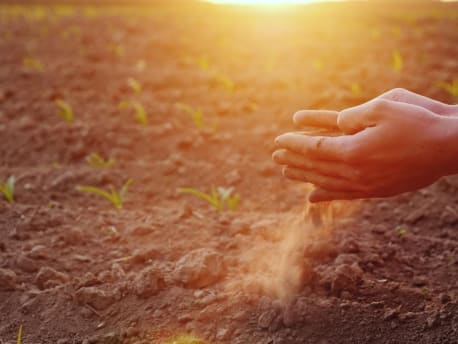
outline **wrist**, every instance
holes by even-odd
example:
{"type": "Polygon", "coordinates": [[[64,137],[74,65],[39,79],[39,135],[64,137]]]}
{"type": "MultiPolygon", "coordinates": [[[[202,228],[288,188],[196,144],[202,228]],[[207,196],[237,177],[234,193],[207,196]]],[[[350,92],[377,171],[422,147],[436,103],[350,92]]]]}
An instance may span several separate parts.
{"type": "Polygon", "coordinates": [[[438,152],[441,162],[443,162],[443,167],[441,173],[444,176],[449,175],[458,174],[458,112],[457,116],[445,117],[441,117],[441,122],[439,134],[439,141],[438,152]]]}

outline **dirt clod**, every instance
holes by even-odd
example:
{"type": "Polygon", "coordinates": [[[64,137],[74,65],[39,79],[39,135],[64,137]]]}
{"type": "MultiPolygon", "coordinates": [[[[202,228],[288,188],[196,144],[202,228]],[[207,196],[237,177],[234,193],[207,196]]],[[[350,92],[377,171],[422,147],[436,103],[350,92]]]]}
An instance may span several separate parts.
{"type": "Polygon", "coordinates": [[[225,264],[222,255],[211,249],[203,248],[192,251],[184,256],[177,262],[173,273],[174,279],[178,282],[182,283],[186,286],[192,288],[202,288],[214,284],[223,278],[225,273],[225,264]]]}
{"type": "Polygon", "coordinates": [[[78,303],[83,305],[87,304],[93,307],[97,310],[103,310],[107,308],[113,304],[118,298],[117,292],[112,290],[113,291],[106,291],[96,287],[85,287],[78,289],[75,295],[78,303]]]}
{"type": "Polygon", "coordinates": [[[17,277],[15,272],[13,270],[0,268],[0,290],[12,290],[15,288],[16,284],[17,277]]]}
{"type": "Polygon", "coordinates": [[[69,280],[69,276],[66,274],[58,271],[50,267],[41,267],[37,274],[36,273],[35,282],[40,289],[46,289],[46,284],[51,281],[56,283],[59,284],[67,283],[69,280]]]}

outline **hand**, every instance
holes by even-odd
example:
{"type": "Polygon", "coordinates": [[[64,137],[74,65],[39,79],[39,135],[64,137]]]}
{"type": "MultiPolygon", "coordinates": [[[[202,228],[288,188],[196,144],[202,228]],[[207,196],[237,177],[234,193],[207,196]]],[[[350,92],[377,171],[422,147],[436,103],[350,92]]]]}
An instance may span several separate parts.
{"type": "Polygon", "coordinates": [[[442,176],[458,172],[457,160],[458,148],[458,118],[453,116],[452,107],[406,91],[401,95],[394,97],[396,101],[387,93],[365,104],[339,112],[332,111],[299,111],[294,117],[296,126],[321,127],[338,130],[345,135],[335,137],[319,136],[309,136],[297,133],[288,133],[280,136],[275,140],[279,149],[273,153],[273,160],[284,166],[283,173],[287,178],[313,183],[318,187],[309,198],[311,202],[325,201],[337,199],[351,199],[373,197],[386,197],[427,186],[442,176]]]}

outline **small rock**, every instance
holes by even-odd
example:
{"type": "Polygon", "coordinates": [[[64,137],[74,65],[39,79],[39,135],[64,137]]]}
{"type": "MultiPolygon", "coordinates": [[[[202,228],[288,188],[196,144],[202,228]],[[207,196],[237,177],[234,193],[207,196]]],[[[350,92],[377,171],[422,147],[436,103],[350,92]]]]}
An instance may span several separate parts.
{"type": "Polygon", "coordinates": [[[384,313],[383,318],[383,320],[387,321],[391,320],[395,318],[399,315],[399,311],[397,309],[387,308],[384,313]]]}
{"type": "Polygon", "coordinates": [[[29,258],[25,255],[24,254],[20,254],[17,259],[16,262],[16,266],[23,271],[32,273],[38,271],[38,265],[34,260],[29,258]]]}
{"type": "Polygon", "coordinates": [[[382,309],[384,307],[385,303],[382,301],[374,301],[369,304],[372,308],[377,309],[382,309]]]}
{"type": "Polygon", "coordinates": [[[355,292],[361,280],[362,280],[363,272],[359,267],[357,263],[351,265],[347,264],[342,264],[337,266],[333,275],[331,283],[331,290],[336,293],[340,293],[342,291],[348,291],[355,292]]]}
{"type": "Polygon", "coordinates": [[[265,329],[269,328],[275,319],[278,315],[278,310],[274,308],[271,308],[271,309],[264,311],[258,318],[257,324],[261,329],[265,329]]]}
{"type": "Polygon", "coordinates": [[[58,344],[70,344],[71,342],[72,341],[68,338],[62,338],[58,340],[57,343],[58,344]]]}
{"type": "Polygon", "coordinates": [[[48,249],[46,246],[42,245],[36,245],[35,247],[34,245],[28,254],[29,257],[33,259],[47,259],[48,257],[48,252],[47,254],[48,249]]]}
{"type": "Polygon", "coordinates": [[[412,282],[413,286],[420,287],[425,286],[427,283],[427,279],[423,276],[415,276],[414,278],[413,276],[412,282]]]}
{"type": "Polygon", "coordinates": [[[340,247],[341,247],[342,252],[347,253],[357,253],[360,251],[359,246],[355,240],[351,238],[348,238],[344,240],[340,247]]]}
{"type": "Polygon", "coordinates": [[[435,327],[440,323],[440,319],[438,315],[439,314],[431,314],[426,320],[426,325],[428,329],[435,327]]]}
{"type": "Polygon", "coordinates": [[[150,268],[146,269],[139,275],[135,278],[134,285],[134,290],[136,295],[142,298],[148,298],[155,295],[159,292],[160,288],[159,271],[155,268],[150,268]]]}
{"type": "Polygon", "coordinates": [[[439,296],[439,298],[441,302],[441,303],[445,304],[451,301],[451,297],[447,294],[445,293],[441,293],[439,296]]]}
{"type": "Polygon", "coordinates": [[[7,269],[0,268],[0,290],[13,290],[15,289],[17,277],[15,272],[11,270],[7,269]]]}
{"type": "Polygon", "coordinates": [[[212,249],[203,248],[192,251],[181,258],[176,264],[173,274],[175,280],[182,283],[191,288],[203,288],[218,282],[225,274],[225,263],[222,255],[212,249]]]}
{"type": "Polygon", "coordinates": [[[158,248],[154,247],[152,247],[145,249],[141,249],[134,251],[132,259],[133,262],[138,263],[143,263],[151,259],[155,259],[159,257],[160,257],[161,254],[158,248]]]}
{"type": "Polygon", "coordinates": [[[38,272],[35,278],[35,282],[40,289],[45,289],[46,285],[46,283],[50,281],[54,281],[60,284],[66,283],[70,280],[67,274],[57,271],[54,269],[50,267],[42,267],[38,272]]]}
{"type": "Polygon", "coordinates": [[[125,334],[127,338],[130,338],[135,337],[139,335],[140,334],[140,330],[137,328],[133,326],[130,326],[126,329],[125,334]]]}
{"type": "Polygon", "coordinates": [[[115,302],[117,298],[116,296],[116,292],[108,292],[98,288],[94,287],[84,287],[79,289],[76,293],[76,299],[79,304],[87,304],[93,307],[97,310],[103,310],[107,308],[115,302]]]}
{"type": "Polygon", "coordinates": [[[225,328],[219,328],[217,331],[216,335],[216,339],[219,341],[226,340],[230,338],[231,331],[229,329],[225,328]]]}
{"type": "Polygon", "coordinates": [[[144,226],[136,226],[129,231],[130,234],[134,236],[145,236],[151,234],[155,231],[155,229],[154,227],[144,226]]]}

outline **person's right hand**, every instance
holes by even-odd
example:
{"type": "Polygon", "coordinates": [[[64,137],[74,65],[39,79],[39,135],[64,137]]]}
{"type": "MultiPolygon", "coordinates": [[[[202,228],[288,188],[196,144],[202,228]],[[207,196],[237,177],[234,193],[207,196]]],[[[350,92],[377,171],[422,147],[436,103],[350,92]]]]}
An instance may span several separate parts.
{"type": "Polygon", "coordinates": [[[387,93],[364,104],[340,112],[316,110],[307,110],[296,113],[294,117],[295,124],[300,127],[313,127],[338,128],[344,135],[335,137],[319,136],[309,136],[298,133],[288,133],[280,136],[275,140],[279,149],[273,153],[273,160],[284,166],[283,174],[288,178],[316,184],[317,188],[310,197],[311,202],[339,199],[350,199],[374,197],[386,197],[417,189],[431,184],[441,176],[458,172],[458,117],[453,116],[452,107],[406,91],[394,97],[387,93]]]}

